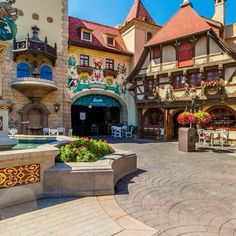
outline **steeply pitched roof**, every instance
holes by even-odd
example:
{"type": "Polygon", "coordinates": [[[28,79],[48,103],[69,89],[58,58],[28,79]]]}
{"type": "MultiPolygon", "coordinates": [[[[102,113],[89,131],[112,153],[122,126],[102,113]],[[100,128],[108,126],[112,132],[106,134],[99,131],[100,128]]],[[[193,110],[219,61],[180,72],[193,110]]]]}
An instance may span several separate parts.
{"type": "Polygon", "coordinates": [[[207,24],[205,20],[193,9],[191,4],[189,3],[187,4],[183,4],[180,9],[162,28],[145,46],[155,45],[158,44],[176,39],[186,36],[206,31],[210,29],[211,28],[209,24],[207,24]]]}
{"type": "Polygon", "coordinates": [[[135,1],[132,6],[127,17],[126,18],[124,23],[127,24],[125,23],[129,22],[134,19],[137,19],[155,24],[155,22],[148,12],[147,10],[142,3],[141,0],[135,0],[135,1]]]}
{"type": "Polygon", "coordinates": [[[74,45],[90,48],[93,48],[98,50],[102,50],[110,52],[118,53],[122,54],[133,55],[132,53],[128,51],[126,47],[122,37],[118,29],[108,26],[103,25],[85,20],[80,19],[72,17],[69,17],[69,44],[74,45]],[[92,36],[92,41],[86,41],[81,39],[81,35],[80,31],[82,28],[91,30],[92,36]],[[115,42],[115,46],[109,46],[106,44],[106,40],[104,36],[106,34],[113,35],[114,37],[115,42]]]}

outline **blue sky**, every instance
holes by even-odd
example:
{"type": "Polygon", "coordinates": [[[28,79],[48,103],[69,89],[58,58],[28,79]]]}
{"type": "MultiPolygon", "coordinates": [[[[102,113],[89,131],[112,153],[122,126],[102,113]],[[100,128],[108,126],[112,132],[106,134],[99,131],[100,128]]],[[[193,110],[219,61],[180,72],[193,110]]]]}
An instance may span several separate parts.
{"type": "MultiPolygon", "coordinates": [[[[69,15],[72,16],[85,19],[107,25],[114,26],[118,24],[122,24],[127,16],[128,12],[134,1],[135,0],[69,0],[69,15]]],[[[158,24],[163,25],[178,9],[183,0],[142,0],[142,2],[156,22],[158,24]]],[[[212,17],[214,13],[214,0],[191,0],[195,10],[200,14],[207,17],[212,17]]],[[[236,0],[227,0],[226,19],[226,23],[229,24],[236,21],[236,0]]]]}

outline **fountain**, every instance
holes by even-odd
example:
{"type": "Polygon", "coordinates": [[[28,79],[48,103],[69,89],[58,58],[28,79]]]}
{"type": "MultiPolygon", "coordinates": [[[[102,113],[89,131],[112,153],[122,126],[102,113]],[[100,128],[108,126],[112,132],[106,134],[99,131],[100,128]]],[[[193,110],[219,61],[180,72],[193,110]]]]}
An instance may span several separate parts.
{"type": "Polygon", "coordinates": [[[9,138],[8,133],[8,110],[9,104],[0,97],[0,151],[5,150],[11,149],[13,147],[18,144],[18,140],[14,138],[9,138]]]}

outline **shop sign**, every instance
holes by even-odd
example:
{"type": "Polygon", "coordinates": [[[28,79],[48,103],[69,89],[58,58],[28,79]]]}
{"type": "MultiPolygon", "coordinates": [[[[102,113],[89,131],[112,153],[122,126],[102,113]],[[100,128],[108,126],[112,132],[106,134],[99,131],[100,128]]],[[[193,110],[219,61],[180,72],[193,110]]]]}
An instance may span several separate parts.
{"type": "Polygon", "coordinates": [[[80,112],[80,119],[81,121],[86,120],[86,113],[84,112],[80,112]]]}

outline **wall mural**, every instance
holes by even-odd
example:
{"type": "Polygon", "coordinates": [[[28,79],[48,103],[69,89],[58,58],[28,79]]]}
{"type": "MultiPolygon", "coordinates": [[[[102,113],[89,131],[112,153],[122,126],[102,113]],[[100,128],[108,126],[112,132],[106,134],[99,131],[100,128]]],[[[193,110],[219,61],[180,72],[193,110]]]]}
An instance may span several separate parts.
{"type": "Polygon", "coordinates": [[[15,22],[17,20],[18,16],[18,10],[17,8],[13,8],[12,6],[15,2],[15,0],[5,0],[0,2],[0,40],[5,41],[15,38],[17,32],[17,28],[15,22]]]}
{"type": "Polygon", "coordinates": [[[84,67],[81,71],[78,69],[78,65],[75,56],[71,55],[68,59],[68,63],[69,73],[67,81],[68,86],[72,91],[75,94],[85,89],[97,88],[112,91],[119,95],[125,91],[124,87],[127,69],[125,63],[119,63],[117,66],[117,72],[118,72],[117,76],[110,75],[104,76],[103,61],[100,59],[93,59],[93,67],[84,67]]]}

